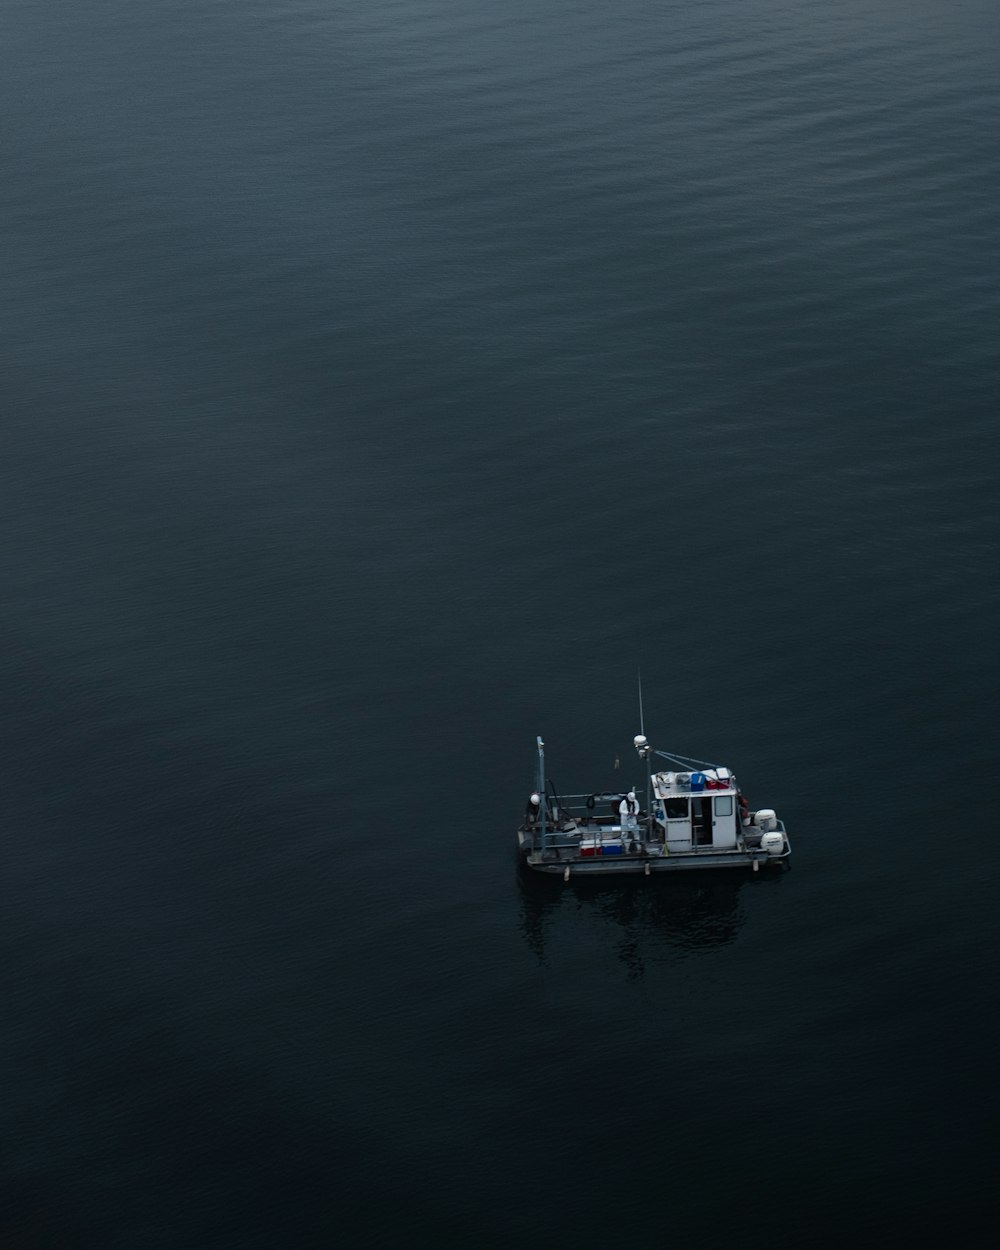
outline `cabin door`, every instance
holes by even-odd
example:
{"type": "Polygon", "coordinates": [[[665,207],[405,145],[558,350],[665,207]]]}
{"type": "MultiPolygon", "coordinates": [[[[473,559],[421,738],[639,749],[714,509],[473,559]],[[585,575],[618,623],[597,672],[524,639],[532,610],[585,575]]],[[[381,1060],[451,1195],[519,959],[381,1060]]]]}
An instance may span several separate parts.
{"type": "Polygon", "coordinates": [[[692,799],[692,819],[695,846],[704,846],[711,845],[713,840],[713,815],[712,796],[704,796],[692,799]]]}

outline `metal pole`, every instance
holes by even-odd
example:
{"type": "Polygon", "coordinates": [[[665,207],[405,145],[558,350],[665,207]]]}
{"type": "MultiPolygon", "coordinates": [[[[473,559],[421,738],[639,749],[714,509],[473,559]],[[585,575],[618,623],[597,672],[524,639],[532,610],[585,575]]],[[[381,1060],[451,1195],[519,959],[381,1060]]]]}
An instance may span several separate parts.
{"type": "MultiPolygon", "coordinates": [[[[646,839],[647,843],[651,840],[653,828],[651,772],[651,749],[647,740],[644,745],[644,753],[647,765],[647,820],[646,839]]],[[[641,675],[641,668],[637,668],[637,676],[640,722],[640,732],[645,738],[641,675]]]]}
{"type": "Polygon", "coordinates": [[[535,849],[540,852],[544,849],[544,841],[546,822],[547,797],[545,787],[544,760],[544,744],[541,736],[536,736],[539,764],[539,794],[541,799],[539,817],[541,824],[538,844],[535,849]]]}

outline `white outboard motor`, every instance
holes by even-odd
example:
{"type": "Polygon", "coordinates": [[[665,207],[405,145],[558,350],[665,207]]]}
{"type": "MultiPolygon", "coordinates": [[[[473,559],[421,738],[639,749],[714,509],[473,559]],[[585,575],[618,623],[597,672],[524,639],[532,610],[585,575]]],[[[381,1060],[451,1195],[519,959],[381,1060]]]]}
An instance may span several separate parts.
{"type": "Polygon", "coordinates": [[[784,838],[781,832],[777,830],[777,819],[775,811],[771,809],[760,809],[756,814],[756,822],[762,833],[760,847],[770,856],[780,856],[784,849],[784,838]]]}

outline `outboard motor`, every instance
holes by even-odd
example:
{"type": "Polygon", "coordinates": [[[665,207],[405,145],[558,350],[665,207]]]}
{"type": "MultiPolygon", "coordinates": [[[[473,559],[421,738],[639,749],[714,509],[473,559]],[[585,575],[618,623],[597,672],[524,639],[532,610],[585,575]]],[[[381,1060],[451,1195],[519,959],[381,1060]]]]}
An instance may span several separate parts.
{"type": "Polygon", "coordinates": [[[777,818],[774,809],[760,809],[756,814],[756,823],[761,831],[760,847],[770,856],[778,856],[783,853],[785,844],[783,835],[777,828],[777,818]]]}

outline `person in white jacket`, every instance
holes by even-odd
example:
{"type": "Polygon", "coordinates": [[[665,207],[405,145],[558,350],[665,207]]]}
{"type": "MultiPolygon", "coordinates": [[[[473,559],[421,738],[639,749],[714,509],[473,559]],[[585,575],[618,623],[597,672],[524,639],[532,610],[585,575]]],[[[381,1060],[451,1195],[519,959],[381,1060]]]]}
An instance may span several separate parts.
{"type": "Polygon", "coordinates": [[[623,799],[619,805],[620,824],[623,832],[633,833],[638,831],[638,805],[634,790],[632,790],[623,799]]]}

